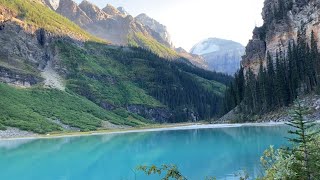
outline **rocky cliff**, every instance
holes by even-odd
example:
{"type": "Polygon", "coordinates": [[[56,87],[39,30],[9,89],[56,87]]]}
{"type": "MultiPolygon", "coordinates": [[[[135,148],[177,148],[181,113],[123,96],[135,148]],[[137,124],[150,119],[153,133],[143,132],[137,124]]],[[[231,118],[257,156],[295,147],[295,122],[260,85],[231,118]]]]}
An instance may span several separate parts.
{"type": "Polygon", "coordinates": [[[244,53],[245,48],[239,43],[233,41],[216,38],[209,38],[207,39],[202,41],[193,46],[193,47],[190,51],[191,54],[195,54],[203,57],[203,58],[208,65],[208,68],[215,71],[225,73],[231,75],[232,75],[238,70],[240,65],[241,57],[244,53]]]}
{"type": "Polygon", "coordinates": [[[259,68],[259,62],[261,61],[265,62],[267,52],[274,57],[279,49],[286,50],[288,46],[289,42],[296,42],[298,33],[300,31],[306,31],[307,40],[310,40],[311,32],[314,31],[316,39],[320,41],[320,0],[265,0],[262,14],[264,22],[263,26],[255,28],[253,32],[253,36],[246,48],[246,53],[243,57],[242,65],[246,68],[251,68],[256,73],[259,68]]]}
{"type": "Polygon", "coordinates": [[[53,50],[49,45],[52,38],[57,35],[42,28],[37,28],[26,23],[17,18],[18,14],[11,10],[5,7],[0,5],[0,40],[2,47],[0,50],[0,82],[4,82],[13,85],[21,87],[28,87],[37,84],[46,80],[47,79],[40,74],[46,70],[48,62],[53,64],[54,59],[53,50]]]}

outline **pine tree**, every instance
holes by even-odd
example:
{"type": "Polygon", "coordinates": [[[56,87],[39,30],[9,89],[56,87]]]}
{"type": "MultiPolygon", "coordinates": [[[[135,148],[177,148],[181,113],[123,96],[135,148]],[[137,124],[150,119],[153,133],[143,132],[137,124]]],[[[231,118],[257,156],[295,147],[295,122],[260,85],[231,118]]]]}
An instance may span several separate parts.
{"type": "Polygon", "coordinates": [[[311,143],[316,139],[314,139],[317,132],[310,133],[311,130],[315,125],[314,121],[307,120],[305,117],[308,111],[308,109],[302,106],[300,102],[298,101],[295,106],[294,112],[292,113],[292,117],[293,119],[288,122],[287,125],[291,126],[294,130],[287,131],[290,132],[288,133],[293,135],[293,137],[288,138],[289,140],[297,145],[297,148],[292,149],[293,153],[298,161],[299,162],[294,162],[294,171],[297,173],[298,177],[297,179],[302,179],[309,180],[314,179],[313,177],[312,170],[311,172],[312,166],[316,165],[315,159],[311,156],[312,152],[311,153],[312,149],[310,147],[310,143],[311,143]]]}
{"type": "Polygon", "coordinates": [[[289,43],[288,50],[287,59],[288,57],[288,75],[290,94],[290,102],[292,102],[296,99],[298,94],[297,92],[299,85],[299,81],[296,56],[296,50],[295,52],[296,47],[294,41],[293,43],[289,43]]]}
{"type": "Polygon", "coordinates": [[[268,52],[267,55],[267,76],[268,74],[267,80],[266,97],[268,108],[268,109],[272,110],[274,107],[275,100],[274,95],[274,89],[275,91],[274,85],[275,73],[274,68],[274,64],[271,56],[268,52]]]}
{"type": "Polygon", "coordinates": [[[320,79],[319,78],[320,66],[319,55],[317,41],[315,37],[314,31],[312,31],[311,34],[311,40],[310,44],[311,48],[310,52],[310,56],[312,68],[312,73],[314,84],[315,85],[317,85],[320,79]]]}

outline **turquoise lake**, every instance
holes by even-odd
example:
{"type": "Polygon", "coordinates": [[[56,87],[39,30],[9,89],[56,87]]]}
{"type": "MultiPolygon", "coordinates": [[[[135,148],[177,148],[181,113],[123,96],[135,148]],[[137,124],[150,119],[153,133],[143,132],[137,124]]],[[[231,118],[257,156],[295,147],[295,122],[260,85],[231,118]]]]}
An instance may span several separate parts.
{"type": "Polygon", "coordinates": [[[267,148],[271,145],[278,147],[286,145],[287,127],[283,126],[255,126],[229,127],[209,129],[197,129],[131,133],[123,134],[115,134],[79,137],[71,137],[52,139],[24,140],[0,141],[0,180],[120,180],[129,180],[160,179],[158,175],[148,177],[140,172],[135,172],[135,168],[139,165],[147,165],[176,164],[184,175],[190,180],[199,180],[203,179],[207,176],[213,176],[222,179],[233,180],[238,178],[233,175],[244,169],[253,177],[257,176],[261,174],[260,162],[260,157],[267,148]]]}

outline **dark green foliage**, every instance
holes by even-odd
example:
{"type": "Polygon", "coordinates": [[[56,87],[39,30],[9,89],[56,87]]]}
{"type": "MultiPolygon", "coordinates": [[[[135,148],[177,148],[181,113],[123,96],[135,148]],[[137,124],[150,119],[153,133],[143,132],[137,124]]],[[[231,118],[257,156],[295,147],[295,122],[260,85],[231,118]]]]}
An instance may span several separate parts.
{"type": "MultiPolygon", "coordinates": [[[[164,177],[160,179],[162,180],[187,180],[187,177],[183,176],[176,165],[163,165],[160,167],[158,167],[154,165],[150,166],[138,166],[136,169],[143,172],[147,175],[149,176],[152,175],[164,175],[164,177]]],[[[239,180],[247,180],[249,179],[249,175],[244,171],[245,172],[240,172],[236,174],[235,173],[235,177],[239,177],[239,180]]],[[[216,178],[214,177],[207,177],[203,179],[206,180],[216,180],[216,178]]]]}
{"type": "Polygon", "coordinates": [[[317,47],[317,43],[312,31],[310,47],[306,41],[306,35],[303,29],[298,33],[298,38],[297,43],[291,42],[290,41],[286,55],[280,48],[274,59],[268,52],[267,57],[267,61],[265,67],[261,62],[259,71],[255,75],[250,69],[246,71],[245,83],[238,83],[239,79],[243,79],[244,73],[241,71],[235,75],[235,81],[228,89],[225,96],[225,112],[229,111],[238,105],[243,114],[249,115],[264,114],[280,107],[291,105],[296,99],[298,95],[311,93],[319,88],[319,83],[320,63],[319,58],[320,56],[317,47]]]}
{"type": "Polygon", "coordinates": [[[310,143],[315,141],[316,134],[318,134],[318,131],[314,132],[311,131],[314,126],[316,125],[314,121],[311,121],[305,118],[305,116],[308,112],[308,108],[303,107],[298,101],[292,114],[292,118],[287,125],[291,126],[295,130],[291,130],[288,132],[294,136],[289,138],[289,141],[295,143],[295,148],[293,148],[291,153],[295,156],[296,161],[293,164],[292,169],[297,175],[296,179],[303,179],[308,180],[315,179],[319,178],[319,174],[318,170],[320,168],[318,164],[319,157],[315,156],[315,149],[310,147],[310,143]]]}
{"type": "Polygon", "coordinates": [[[120,107],[124,108],[128,105],[136,104],[154,107],[167,107],[172,111],[174,115],[170,121],[178,122],[191,120],[192,113],[202,119],[209,119],[218,115],[220,106],[225,88],[225,84],[231,83],[232,77],[218,73],[203,70],[187,63],[171,61],[162,58],[155,54],[141,48],[131,47],[122,47],[108,46],[96,43],[87,43],[84,49],[65,42],[58,42],[57,44],[64,59],[63,64],[69,70],[67,87],[74,92],[92,101],[101,106],[102,103],[107,103],[116,108],[120,107]]]}
{"type": "Polygon", "coordinates": [[[223,102],[224,108],[224,112],[227,112],[234,108],[243,101],[245,86],[244,68],[240,66],[240,70],[235,74],[235,77],[234,82],[230,83],[229,88],[226,92],[225,90],[224,100],[223,102]]]}
{"type": "Polygon", "coordinates": [[[6,127],[4,125],[0,124],[0,130],[6,130],[6,127]]]}

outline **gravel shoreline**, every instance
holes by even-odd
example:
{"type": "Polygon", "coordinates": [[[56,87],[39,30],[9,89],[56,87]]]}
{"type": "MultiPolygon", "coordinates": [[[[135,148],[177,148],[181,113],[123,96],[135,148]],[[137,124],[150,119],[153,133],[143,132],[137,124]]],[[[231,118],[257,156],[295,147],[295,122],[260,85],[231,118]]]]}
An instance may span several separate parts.
{"type": "MultiPolygon", "coordinates": [[[[41,135],[23,131],[15,131],[15,133],[11,134],[16,136],[11,136],[8,134],[6,134],[10,136],[4,137],[2,138],[0,134],[0,142],[2,140],[19,140],[24,139],[22,140],[37,139],[45,139],[58,138],[71,137],[92,136],[99,135],[118,134],[135,133],[163,131],[187,130],[198,129],[205,129],[226,128],[233,128],[247,126],[272,126],[283,125],[286,123],[282,122],[270,122],[266,123],[252,123],[230,124],[193,124],[185,125],[170,127],[146,128],[147,129],[119,129],[115,130],[115,129],[108,131],[85,132],[81,133],[82,132],[74,132],[77,134],[55,134],[41,135]]],[[[12,128],[8,128],[8,129],[12,129],[12,128]]],[[[0,133],[1,134],[1,130],[0,133]]]]}
{"type": "Polygon", "coordinates": [[[8,127],[6,130],[0,130],[0,139],[9,138],[26,137],[35,136],[38,135],[32,132],[24,131],[17,128],[8,127]]]}

